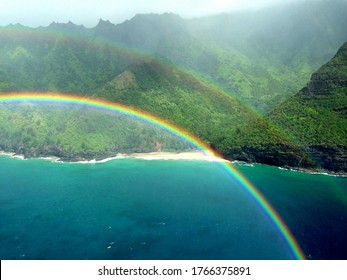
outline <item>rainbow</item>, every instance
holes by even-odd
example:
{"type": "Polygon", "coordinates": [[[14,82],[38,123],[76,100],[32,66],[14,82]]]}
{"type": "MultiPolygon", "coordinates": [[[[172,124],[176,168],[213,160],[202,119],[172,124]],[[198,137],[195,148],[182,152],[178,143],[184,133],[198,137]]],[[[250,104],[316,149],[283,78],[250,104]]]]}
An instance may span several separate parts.
{"type": "MultiPolygon", "coordinates": [[[[141,110],[127,106],[100,99],[94,99],[86,97],[67,94],[49,93],[51,92],[41,93],[26,92],[24,93],[0,93],[0,104],[4,104],[26,102],[42,102],[63,104],[72,105],[81,105],[104,110],[121,114],[138,119],[156,126],[169,132],[184,140],[205,153],[207,155],[217,157],[221,157],[202,141],[187,131],[177,126],[141,110]]],[[[294,258],[299,259],[305,259],[305,255],[292,234],[280,216],[267,200],[255,186],[227,161],[217,162],[237,183],[241,185],[244,190],[251,195],[262,208],[284,238],[292,252],[294,258]]]]}

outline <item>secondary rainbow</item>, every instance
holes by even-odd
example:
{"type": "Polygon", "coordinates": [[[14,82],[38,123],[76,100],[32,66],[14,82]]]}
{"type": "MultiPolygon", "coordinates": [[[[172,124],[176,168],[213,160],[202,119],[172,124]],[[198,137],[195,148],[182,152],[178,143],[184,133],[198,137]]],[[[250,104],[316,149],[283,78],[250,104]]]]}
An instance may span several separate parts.
{"type": "MultiPolygon", "coordinates": [[[[45,102],[50,103],[55,103],[73,105],[82,105],[118,113],[141,120],[161,128],[182,139],[202,151],[207,155],[217,157],[221,157],[202,141],[187,131],[177,126],[148,113],[125,105],[104,100],[67,94],[53,93],[48,92],[44,93],[26,92],[14,93],[0,93],[0,104],[25,102],[27,101],[39,103],[45,102]]],[[[305,259],[305,256],[298,243],[277,212],[255,186],[228,162],[217,162],[243,189],[250,194],[266,213],[286,241],[296,259],[305,259]]]]}

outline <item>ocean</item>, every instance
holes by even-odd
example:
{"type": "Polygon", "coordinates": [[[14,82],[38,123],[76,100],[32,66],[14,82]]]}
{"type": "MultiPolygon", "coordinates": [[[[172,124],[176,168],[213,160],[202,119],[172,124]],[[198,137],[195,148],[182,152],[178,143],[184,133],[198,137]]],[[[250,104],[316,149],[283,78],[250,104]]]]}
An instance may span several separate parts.
{"type": "MultiPolygon", "coordinates": [[[[255,199],[241,187],[235,183],[220,165],[213,162],[194,160],[151,160],[124,158],[101,163],[86,164],[53,162],[40,159],[23,160],[0,155],[0,259],[23,259],[82,260],[115,259],[136,260],[155,259],[206,259],[211,260],[226,259],[294,259],[293,252],[277,228],[255,199]]],[[[278,212],[295,237],[308,259],[347,259],[347,178],[296,172],[265,165],[256,164],[251,166],[243,165],[235,167],[258,188],[278,212]]]]}

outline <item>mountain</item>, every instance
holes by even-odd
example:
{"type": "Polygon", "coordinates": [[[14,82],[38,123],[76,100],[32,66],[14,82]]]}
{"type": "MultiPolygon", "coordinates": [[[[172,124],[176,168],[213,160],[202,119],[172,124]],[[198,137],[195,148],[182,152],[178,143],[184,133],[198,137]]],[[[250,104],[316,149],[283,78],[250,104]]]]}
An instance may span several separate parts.
{"type": "Polygon", "coordinates": [[[284,131],[292,136],[300,147],[306,150],[309,155],[313,158],[317,165],[325,169],[336,171],[347,171],[347,65],[347,41],[339,50],[332,60],[325,64],[316,72],[312,76],[308,84],[296,95],[282,104],[275,110],[270,115],[271,120],[279,125],[284,131]]]}
{"type": "Polygon", "coordinates": [[[222,150],[221,141],[228,134],[232,134],[236,131],[237,127],[256,118],[256,114],[242,104],[238,101],[219,89],[208,84],[198,79],[191,74],[183,71],[179,69],[166,60],[155,59],[151,58],[145,58],[132,65],[122,73],[116,77],[96,93],[97,96],[141,109],[156,115],[162,118],[170,121],[188,130],[202,139],[218,150],[222,150]]]}
{"type": "Polygon", "coordinates": [[[79,106],[62,106],[58,104],[24,102],[17,104],[0,104],[0,150],[20,154],[26,157],[57,157],[65,161],[75,161],[97,159],[103,159],[114,156],[118,153],[151,152],[164,151],[182,151],[193,149],[181,140],[160,129],[134,119],[117,114],[79,106]]]}
{"type": "Polygon", "coordinates": [[[330,59],[342,43],[347,40],[347,19],[345,15],[347,11],[347,1],[312,1],[284,4],[256,11],[237,12],[190,20],[185,20],[174,14],[166,14],[158,15],[154,14],[138,15],[132,19],[115,26],[111,25],[100,24],[93,29],[97,37],[104,38],[130,48],[138,50],[147,54],[165,57],[180,66],[193,70],[213,82],[224,88],[227,92],[254,107],[261,112],[268,112],[297,92],[304,86],[311,74],[330,59]]]}
{"type": "Polygon", "coordinates": [[[11,26],[0,28],[0,91],[58,91],[79,93],[82,94],[90,92],[100,87],[117,75],[122,72],[124,68],[135,62],[138,58],[137,54],[123,49],[115,45],[98,43],[90,39],[88,30],[81,26],[76,26],[72,23],[64,24],[53,23],[47,28],[38,28],[34,29],[25,27],[11,26]]]}
{"type": "MultiPolygon", "coordinates": [[[[235,99],[221,90],[203,81],[194,75],[178,68],[167,59],[147,57],[111,44],[100,44],[87,36],[82,38],[66,34],[66,29],[73,27],[72,32],[77,29],[69,22],[68,24],[53,24],[56,32],[44,33],[41,29],[19,28],[3,28],[0,32],[2,40],[0,55],[2,59],[0,65],[0,90],[5,91],[47,91],[70,92],[77,94],[102,98],[142,109],[185,128],[204,140],[217,150],[222,150],[221,139],[233,134],[241,124],[256,118],[256,114],[235,99]]],[[[81,122],[86,121],[96,127],[96,120],[90,120],[86,117],[79,120],[77,114],[70,116],[74,120],[71,125],[58,124],[59,117],[52,117],[52,122],[44,127],[53,127],[49,132],[42,127],[48,114],[40,109],[30,113],[18,113],[11,117],[11,121],[5,116],[14,110],[2,112],[2,135],[0,148],[23,153],[28,156],[52,153],[60,157],[69,158],[91,157],[94,151],[98,156],[106,154],[116,146],[113,142],[104,141],[108,136],[98,140],[102,132],[98,130],[96,134],[88,134],[88,129],[78,132],[79,127],[86,127],[81,122]],[[37,116],[39,125],[29,125],[26,121],[19,125],[25,116],[37,116]],[[91,142],[83,142],[83,138],[95,140],[91,142]],[[47,138],[43,137],[45,131],[51,136],[47,138]],[[32,139],[40,134],[40,140],[32,139]],[[19,128],[13,131],[12,126],[19,128]],[[68,128],[62,131],[59,127],[68,128]],[[76,138],[77,133],[82,136],[76,138]],[[84,151],[80,150],[83,145],[84,151]]],[[[142,152],[155,148],[151,143],[158,142],[154,140],[143,146],[142,152]]],[[[141,148],[127,147],[126,151],[137,151],[141,148]]],[[[175,143],[168,148],[177,147],[181,150],[181,146],[175,143]]],[[[64,114],[57,115],[61,117],[60,122],[64,123],[64,114]]],[[[121,151],[126,149],[119,147],[115,150],[121,151]]],[[[107,22],[103,22],[107,27],[111,24],[107,22]]],[[[119,141],[127,143],[123,138],[119,141]]],[[[127,140],[131,135],[127,133],[127,140]]]]}
{"type": "Polygon", "coordinates": [[[112,79],[135,61],[128,56],[139,55],[161,57],[169,60],[175,65],[185,69],[221,87],[228,93],[264,114],[269,112],[297,92],[305,85],[311,74],[330,59],[347,38],[347,17],[347,1],[339,0],[326,1],[322,0],[283,4],[255,11],[247,11],[228,13],[195,19],[184,19],[174,14],[140,14],[131,19],[116,25],[107,20],[102,20],[93,28],[88,28],[72,23],[53,23],[49,26],[26,31],[24,27],[14,26],[2,28],[1,34],[5,32],[8,36],[0,35],[1,42],[0,49],[2,54],[0,68],[3,72],[8,73],[2,86],[3,90],[15,88],[19,90],[28,86],[33,89],[60,90],[71,92],[85,92],[96,89],[112,79]],[[17,48],[16,40],[8,34],[19,29],[29,37],[37,42],[28,49],[27,47],[17,48]],[[3,47],[9,44],[8,40],[12,41],[12,52],[8,56],[3,47]],[[30,55],[39,55],[43,56],[40,62],[30,60],[30,55]],[[48,40],[48,34],[60,34],[60,40],[53,36],[48,40]],[[61,56],[54,62],[55,55],[61,56]],[[54,69],[46,65],[56,65],[54,69]],[[16,78],[11,84],[7,81],[16,78]],[[17,69],[12,69],[16,65],[17,69]]]}
{"type": "Polygon", "coordinates": [[[347,42],[339,50],[334,58],[313,74],[307,85],[294,96],[280,105],[266,117],[247,124],[239,128],[237,138],[228,138],[229,144],[224,145],[230,148],[224,152],[228,157],[253,162],[260,162],[273,165],[316,170],[327,170],[337,173],[346,173],[347,169],[347,54],[347,42]]]}
{"type": "MultiPolygon", "coordinates": [[[[88,28],[72,23],[52,23],[49,27],[30,28],[19,25],[0,27],[0,92],[13,91],[47,91],[66,92],[103,98],[140,108],[174,123],[192,132],[228,158],[286,166],[312,168],[322,167],[332,171],[345,171],[345,144],[344,99],[343,68],[341,63],[332,67],[325,66],[315,73],[307,87],[294,96],[304,85],[314,71],[332,57],[342,42],[347,40],[346,20],[347,2],[334,0],[294,3],[251,12],[241,12],[187,20],[173,14],[155,14],[137,15],[132,19],[117,25],[101,19],[96,27],[88,28]],[[317,94],[321,90],[330,94],[317,94]]],[[[72,139],[66,140],[62,135],[56,138],[54,132],[50,138],[33,141],[34,135],[43,135],[40,125],[32,125],[30,129],[19,129],[15,133],[8,124],[5,112],[2,116],[2,141],[0,148],[26,152],[29,156],[41,154],[39,144],[53,143],[57,150],[88,157],[95,152],[102,156],[112,150],[113,144],[95,136],[88,137],[88,129],[80,135],[94,141],[83,143],[82,138],[76,138],[79,125],[83,126],[76,115],[75,125],[68,126],[72,139]],[[20,140],[15,146],[11,147],[7,140],[18,136],[20,140]]],[[[155,149],[156,138],[143,145],[143,150],[155,149]]],[[[23,115],[17,114],[11,123],[15,128],[23,115]]],[[[41,125],[46,112],[38,112],[41,125]]],[[[330,63],[335,63],[341,56],[340,52],[330,63]]],[[[59,117],[54,123],[59,127],[59,117]]]]}

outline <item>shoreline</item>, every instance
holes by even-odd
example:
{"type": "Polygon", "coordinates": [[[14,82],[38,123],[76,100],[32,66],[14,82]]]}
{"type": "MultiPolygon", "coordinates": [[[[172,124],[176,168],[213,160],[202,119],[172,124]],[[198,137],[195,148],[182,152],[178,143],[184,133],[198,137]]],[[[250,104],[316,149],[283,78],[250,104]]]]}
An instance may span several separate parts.
{"type": "Polygon", "coordinates": [[[17,158],[22,160],[26,160],[25,159],[24,155],[19,155],[14,152],[8,152],[0,151],[0,156],[7,156],[13,158],[17,158]]]}
{"type": "Polygon", "coordinates": [[[336,177],[340,177],[347,178],[347,173],[338,173],[326,170],[318,170],[301,168],[289,167],[282,167],[278,166],[278,169],[286,171],[290,171],[294,172],[303,173],[314,175],[322,175],[336,177]]]}
{"type": "Polygon", "coordinates": [[[121,154],[117,154],[117,157],[129,158],[133,158],[147,160],[201,160],[205,161],[222,162],[230,162],[227,160],[211,155],[209,155],[199,151],[193,151],[189,152],[181,152],[177,153],[173,152],[157,152],[143,153],[121,154]]]}
{"type": "MultiPolygon", "coordinates": [[[[112,157],[105,158],[100,160],[93,159],[89,160],[84,160],[72,162],[69,163],[90,164],[99,163],[103,163],[114,160],[129,158],[139,159],[146,160],[197,160],[205,161],[220,162],[230,162],[222,158],[220,158],[210,155],[204,153],[199,151],[193,151],[189,152],[160,152],[138,153],[130,153],[132,154],[119,153],[112,157]]],[[[64,162],[63,160],[57,159],[56,162],[64,162]]]]}
{"type": "MultiPolygon", "coordinates": [[[[46,160],[51,162],[60,163],[85,164],[92,164],[103,163],[115,160],[130,158],[136,159],[147,160],[151,161],[154,160],[181,160],[198,161],[221,162],[227,162],[233,164],[237,166],[244,166],[253,167],[254,165],[260,163],[251,163],[235,160],[229,160],[218,157],[211,155],[206,154],[200,151],[174,152],[159,152],[137,153],[126,154],[124,153],[119,153],[114,156],[109,157],[101,159],[87,159],[72,161],[63,161],[65,160],[55,156],[45,156],[34,158],[27,158],[23,155],[17,154],[14,152],[8,152],[0,151],[0,156],[5,156],[22,160],[33,159],[39,159],[46,160]]],[[[338,173],[326,170],[318,170],[301,168],[278,166],[274,166],[281,170],[310,174],[315,175],[322,175],[340,177],[347,178],[347,173],[338,173]]]]}
{"type": "MultiPolygon", "coordinates": [[[[114,160],[126,158],[131,158],[147,160],[197,160],[219,162],[230,162],[228,160],[211,155],[209,155],[199,151],[192,151],[188,152],[160,152],[138,153],[130,153],[132,154],[119,153],[114,156],[105,158],[99,160],[95,159],[88,159],[72,161],[65,161],[61,158],[54,156],[46,156],[38,157],[35,159],[40,159],[47,160],[52,162],[71,163],[88,164],[99,163],[103,163],[114,160]]],[[[14,152],[8,152],[0,151],[0,156],[6,156],[23,160],[29,159],[23,155],[19,155],[14,152]]]]}

